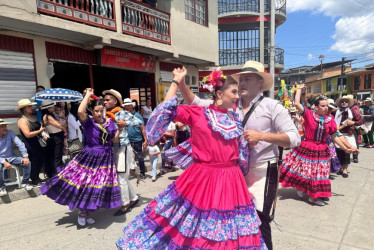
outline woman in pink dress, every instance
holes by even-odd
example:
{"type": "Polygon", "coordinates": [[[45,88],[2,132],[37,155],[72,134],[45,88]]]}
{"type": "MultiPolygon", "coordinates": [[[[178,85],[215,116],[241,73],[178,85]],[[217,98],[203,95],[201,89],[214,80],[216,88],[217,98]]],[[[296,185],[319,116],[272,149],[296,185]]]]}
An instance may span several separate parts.
{"type": "Polygon", "coordinates": [[[305,140],[302,141],[300,146],[293,149],[283,158],[283,162],[280,171],[280,176],[279,180],[283,187],[294,187],[298,190],[297,195],[302,198],[305,192],[309,197],[309,202],[321,206],[325,205],[324,201],[320,198],[331,197],[331,185],[329,177],[332,156],[326,142],[326,137],[330,134],[332,140],[340,146],[347,152],[352,152],[352,150],[344,145],[336,135],[337,127],[333,117],[327,114],[328,110],[328,99],[324,96],[320,96],[315,102],[316,112],[303,107],[300,102],[301,89],[305,87],[303,84],[296,90],[295,104],[298,111],[303,117],[305,121],[305,140]]]}
{"type": "Polygon", "coordinates": [[[186,74],[185,68],[174,70],[174,81],[163,103],[158,106],[152,114],[146,126],[148,141],[151,145],[161,138],[170,121],[178,121],[191,127],[191,134],[190,145],[185,147],[187,151],[180,154],[186,156],[185,161],[190,163],[188,168],[138,215],[124,229],[124,235],[117,242],[118,249],[267,249],[259,230],[260,222],[245,182],[244,176],[248,171],[248,146],[244,140],[240,140],[243,130],[236,114],[227,110],[233,107],[238,99],[238,85],[227,82],[224,85],[224,77],[221,70],[214,70],[206,80],[207,88],[214,91],[215,100],[214,104],[207,108],[195,106],[177,106],[176,88],[186,74]]]}

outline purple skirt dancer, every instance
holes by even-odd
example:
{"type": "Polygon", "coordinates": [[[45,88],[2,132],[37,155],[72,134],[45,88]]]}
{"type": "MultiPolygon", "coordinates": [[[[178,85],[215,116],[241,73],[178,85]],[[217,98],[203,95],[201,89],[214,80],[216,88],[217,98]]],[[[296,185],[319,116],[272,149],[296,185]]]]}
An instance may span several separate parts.
{"type": "Polygon", "coordinates": [[[112,146],[111,138],[115,135],[116,129],[114,124],[110,119],[106,120],[101,124],[95,123],[89,116],[86,121],[81,122],[85,132],[87,145],[82,150],[60,173],[49,180],[46,184],[41,187],[41,193],[47,196],[62,205],[68,205],[70,210],[78,208],[82,211],[94,211],[103,208],[112,208],[121,206],[120,192],[117,180],[114,157],[111,146],[112,146]]]}
{"type": "Polygon", "coordinates": [[[334,172],[338,171],[341,167],[341,165],[336,153],[335,146],[330,136],[328,135],[326,138],[326,142],[328,146],[330,152],[331,158],[331,163],[330,172],[334,172]]]}

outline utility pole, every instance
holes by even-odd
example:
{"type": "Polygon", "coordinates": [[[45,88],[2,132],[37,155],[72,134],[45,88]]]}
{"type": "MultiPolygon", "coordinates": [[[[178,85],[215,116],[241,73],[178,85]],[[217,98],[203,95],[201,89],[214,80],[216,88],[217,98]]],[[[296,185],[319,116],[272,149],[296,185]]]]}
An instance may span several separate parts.
{"type": "MultiPolygon", "coordinates": [[[[271,16],[270,23],[270,29],[271,27],[270,34],[270,56],[269,61],[270,59],[269,65],[270,69],[270,73],[273,79],[273,83],[274,83],[274,78],[275,74],[275,0],[271,0],[271,4],[270,15],[271,16]]],[[[273,85],[271,89],[269,91],[269,97],[274,99],[274,84],[273,85]]]]}
{"type": "Polygon", "coordinates": [[[345,57],[342,57],[341,72],[340,78],[338,80],[338,86],[340,86],[340,92],[339,97],[342,97],[343,93],[344,79],[345,81],[344,77],[345,67],[344,62],[345,64],[345,57]]]}

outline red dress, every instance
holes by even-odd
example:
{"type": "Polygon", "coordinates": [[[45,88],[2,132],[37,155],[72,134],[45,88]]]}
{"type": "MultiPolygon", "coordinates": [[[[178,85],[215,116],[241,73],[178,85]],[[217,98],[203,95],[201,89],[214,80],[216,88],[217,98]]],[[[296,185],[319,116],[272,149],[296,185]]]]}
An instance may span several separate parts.
{"type": "Polygon", "coordinates": [[[178,121],[191,127],[191,141],[192,155],[195,160],[179,177],[175,182],[171,184],[160,194],[131,222],[124,229],[124,235],[117,243],[118,248],[123,249],[266,249],[259,230],[260,222],[246,185],[243,174],[238,163],[239,154],[238,141],[243,132],[238,122],[234,121],[234,115],[226,110],[213,106],[206,108],[194,106],[177,106],[177,98],[172,99],[159,105],[152,114],[147,124],[147,135],[149,144],[155,143],[162,135],[168,124],[171,120],[178,121]]]}
{"type": "Polygon", "coordinates": [[[280,174],[280,181],[283,187],[294,187],[305,192],[312,198],[325,197],[331,197],[331,185],[329,177],[331,162],[331,157],[330,152],[326,143],[326,139],[327,135],[334,134],[337,130],[336,124],[332,116],[319,117],[315,112],[305,108],[305,112],[303,116],[305,120],[305,140],[301,142],[300,146],[293,149],[286,155],[283,158],[280,174]]]}

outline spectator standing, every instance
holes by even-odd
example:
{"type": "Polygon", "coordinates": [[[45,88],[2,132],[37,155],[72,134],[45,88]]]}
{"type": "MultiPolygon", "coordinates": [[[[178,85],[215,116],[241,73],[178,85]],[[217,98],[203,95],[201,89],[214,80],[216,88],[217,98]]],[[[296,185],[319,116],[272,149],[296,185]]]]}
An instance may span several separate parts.
{"type": "MultiPolygon", "coordinates": [[[[343,96],[336,100],[336,105],[339,109],[335,112],[335,121],[338,129],[349,143],[351,145],[355,148],[357,148],[356,141],[354,134],[354,129],[355,131],[354,125],[359,122],[361,122],[361,116],[359,112],[354,114],[349,107],[353,107],[354,101],[351,97],[347,96],[343,96]]],[[[340,145],[336,145],[336,152],[342,167],[338,173],[338,174],[342,174],[343,178],[348,178],[348,167],[350,163],[350,152],[346,152],[346,151],[340,148],[340,145]]]]}
{"type": "Polygon", "coordinates": [[[148,98],[146,101],[146,105],[141,107],[140,115],[143,117],[144,123],[145,126],[152,112],[151,101],[152,100],[148,98]]]}
{"type": "Polygon", "coordinates": [[[54,103],[49,100],[44,100],[41,107],[43,114],[42,120],[46,127],[46,130],[49,134],[49,138],[47,142],[46,151],[45,171],[48,178],[52,178],[56,173],[56,169],[64,164],[63,163],[62,158],[63,154],[64,142],[64,134],[66,129],[60,122],[55,119],[53,115],[54,111],[54,103]]]}
{"type": "MultiPolygon", "coordinates": [[[[354,126],[354,135],[356,143],[356,148],[359,149],[358,136],[359,136],[358,132],[356,128],[362,125],[363,120],[361,117],[360,107],[359,107],[357,99],[354,99],[353,95],[348,95],[346,96],[354,100],[354,102],[352,106],[350,108],[351,111],[353,116],[354,126]]],[[[353,154],[353,161],[354,163],[358,163],[358,154],[354,153],[353,154]]]]}
{"type": "Polygon", "coordinates": [[[17,123],[21,133],[21,139],[24,143],[28,153],[31,164],[31,171],[30,178],[31,176],[32,185],[38,185],[42,180],[38,177],[44,163],[45,150],[39,142],[42,137],[47,142],[47,138],[46,133],[42,133],[47,129],[43,126],[41,124],[33,114],[32,106],[37,104],[36,103],[32,103],[27,99],[23,99],[18,102],[18,106],[14,109],[20,112],[20,117],[17,123]]]}
{"type": "MultiPolygon", "coordinates": [[[[42,120],[42,112],[41,108],[42,104],[42,100],[36,100],[35,103],[36,101],[37,109],[36,116],[38,121],[41,122],[42,120]]],[[[39,85],[36,88],[36,93],[46,90],[45,89],[43,86],[39,85]]]]}
{"type": "Polygon", "coordinates": [[[135,108],[136,104],[128,98],[127,98],[123,100],[123,106],[125,110],[129,112],[137,118],[143,122],[143,124],[139,126],[132,126],[128,128],[128,135],[132,148],[134,149],[135,155],[139,163],[141,178],[144,179],[146,178],[145,173],[145,167],[143,154],[143,150],[145,150],[147,146],[147,138],[145,132],[144,126],[144,122],[142,116],[137,112],[136,112],[134,108],[135,108]],[[144,141],[143,143],[143,139],[144,137],[144,141]]]}
{"type": "Polygon", "coordinates": [[[157,177],[157,173],[158,155],[164,152],[160,152],[160,150],[157,144],[154,145],[148,145],[148,149],[152,171],[151,175],[152,177],[152,181],[155,182],[157,177]]]}
{"type": "Polygon", "coordinates": [[[176,136],[176,127],[174,122],[170,122],[165,132],[162,137],[162,139],[164,143],[163,148],[163,152],[161,155],[162,161],[160,174],[162,175],[163,174],[166,172],[165,169],[167,167],[171,169],[172,172],[174,169],[175,168],[171,165],[173,164],[172,162],[168,162],[165,156],[165,152],[173,146],[173,143],[176,136]]]}
{"type": "Polygon", "coordinates": [[[370,99],[372,98],[368,98],[364,100],[364,105],[360,106],[363,110],[364,114],[362,115],[361,115],[364,119],[364,124],[367,129],[368,133],[364,135],[363,136],[364,141],[365,143],[364,147],[370,148],[374,148],[374,143],[373,136],[374,128],[373,124],[374,118],[374,108],[373,101],[370,99]]]}
{"type": "Polygon", "coordinates": [[[23,177],[21,187],[31,191],[33,186],[29,185],[29,181],[31,166],[26,148],[24,144],[15,134],[12,130],[7,129],[8,122],[6,122],[2,119],[0,119],[0,196],[3,196],[7,194],[4,182],[3,169],[11,169],[12,165],[19,166],[24,168],[23,173],[23,177]],[[18,157],[14,154],[13,149],[13,142],[17,146],[23,157],[18,157]]]}

